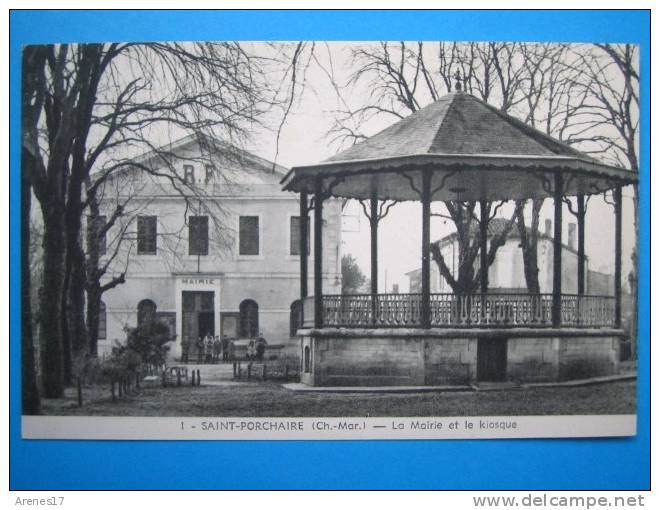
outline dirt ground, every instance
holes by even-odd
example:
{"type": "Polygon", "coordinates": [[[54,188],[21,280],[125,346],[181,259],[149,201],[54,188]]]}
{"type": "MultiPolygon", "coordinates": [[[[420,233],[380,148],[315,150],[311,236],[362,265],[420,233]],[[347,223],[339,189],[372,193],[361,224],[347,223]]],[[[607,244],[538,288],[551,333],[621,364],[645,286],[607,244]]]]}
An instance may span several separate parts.
{"type": "Polygon", "coordinates": [[[327,417],[340,416],[466,416],[523,415],[629,414],[636,412],[636,381],[625,381],[570,388],[566,387],[517,389],[483,392],[466,391],[456,392],[389,394],[363,394],[301,393],[291,391],[274,382],[252,382],[221,386],[145,387],[115,402],[111,401],[109,387],[88,387],[84,389],[84,403],[82,408],[77,407],[75,391],[69,388],[64,399],[51,400],[43,399],[43,414],[54,415],[129,416],[250,416],[258,417],[307,416],[327,417]]]}

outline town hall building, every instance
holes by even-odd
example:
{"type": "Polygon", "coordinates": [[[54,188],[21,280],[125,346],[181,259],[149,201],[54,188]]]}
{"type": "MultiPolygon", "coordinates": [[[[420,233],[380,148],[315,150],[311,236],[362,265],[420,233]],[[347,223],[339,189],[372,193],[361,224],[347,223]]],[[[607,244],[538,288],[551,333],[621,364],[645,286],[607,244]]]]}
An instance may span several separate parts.
{"type": "MultiPolygon", "coordinates": [[[[195,136],[190,136],[135,159],[135,166],[114,177],[106,184],[101,213],[107,217],[120,202],[124,209],[123,219],[106,234],[102,263],[111,258],[108,278],[125,271],[126,282],[104,293],[99,334],[99,354],[109,353],[114,345],[125,340],[127,327],[134,327],[147,317],[154,316],[168,324],[173,340],[169,353],[172,359],[181,359],[183,341],[193,346],[205,335],[230,337],[239,344],[261,335],[272,346],[280,346],[295,355],[299,350],[299,341],[295,334],[302,307],[300,300],[300,210],[298,196],[281,190],[279,183],[287,169],[226,143],[195,136]]],[[[325,246],[323,284],[329,293],[340,292],[341,201],[331,200],[324,209],[323,242],[325,246]]]]}

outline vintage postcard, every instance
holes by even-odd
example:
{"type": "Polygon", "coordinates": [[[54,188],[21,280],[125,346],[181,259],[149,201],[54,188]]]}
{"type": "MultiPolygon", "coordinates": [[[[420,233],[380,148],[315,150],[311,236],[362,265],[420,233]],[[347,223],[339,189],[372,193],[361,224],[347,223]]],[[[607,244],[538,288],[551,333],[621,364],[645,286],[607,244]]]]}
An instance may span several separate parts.
{"type": "Polygon", "coordinates": [[[638,340],[637,321],[639,162],[639,47],[629,44],[568,44],[525,42],[247,42],[193,42],[26,45],[22,57],[21,249],[23,439],[418,439],[635,436],[638,340]]]}

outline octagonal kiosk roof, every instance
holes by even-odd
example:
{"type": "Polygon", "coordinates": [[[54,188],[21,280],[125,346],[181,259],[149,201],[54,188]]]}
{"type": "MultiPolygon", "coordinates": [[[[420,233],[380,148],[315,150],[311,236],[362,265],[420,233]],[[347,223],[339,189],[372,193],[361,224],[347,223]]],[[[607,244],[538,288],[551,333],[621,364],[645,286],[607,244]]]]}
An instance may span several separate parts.
{"type": "Polygon", "coordinates": [[[336,197],[367,199],[376,194],[379,199],[406,200],[419,200],[423,170],[432,170],[432,200],[509,200],[552,196],[552,177],[558,172],[563,173],[564,196],[600,193],[615,186],[637,182],[639,176],[635,172],[605,164],[537,130],[467,93],[454,92],[399,121],[373,136],[318,164],[292,168],[281,181],[285,190],[313,193],[315,178],[320,177],[329,194],[336,197]]]}

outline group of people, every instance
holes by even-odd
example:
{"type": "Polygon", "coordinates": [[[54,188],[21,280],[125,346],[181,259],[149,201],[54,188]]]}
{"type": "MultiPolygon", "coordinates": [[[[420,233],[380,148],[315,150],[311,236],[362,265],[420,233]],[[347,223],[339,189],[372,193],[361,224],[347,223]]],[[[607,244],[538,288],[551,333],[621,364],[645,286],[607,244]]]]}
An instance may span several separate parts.
{"type": "MultiPolygon", "coordinates": [[[[220,361],[232,361],[236,359],[235,352],[236,347],[234,340],[224,336],[221,338],[207,333],[204,337],[200,336],[195,345],[197,357],[196,363],[216,363],[220,361]]],[[[263,359],[267,342],[261,333],[257,339],[250,339],[247,348],[246,359],[251,360],[259,360],[263,359]]],[[[191,346],[188,338],[182,338],[182,351],[181,362],[190,362],[190,350],[191,346]]]]}
{"type": "Polygon", "coordinates": [[[261,333],[257,339],[250,339],[247,348],[246,358],[249,360],[262,360],[264,356],[266,345],[266,341],[261,333]]]}
{"type": "MultiPolygon", "coordinates": [[[[195,344],[195,348],[197,357],[196,361],[199,363],[215,363],[219,361],[222,356],[222,361],[227,361],[233,358],[233,341],[226,337],[221,339],[217,336],[212,336],[210,333],[204,336],[200,336],[198,340],[195,344]]],[[[186,338],[182,338],[182,351],[181,362],[189,362],[191,353],[191,342],[186,338]]]]}

